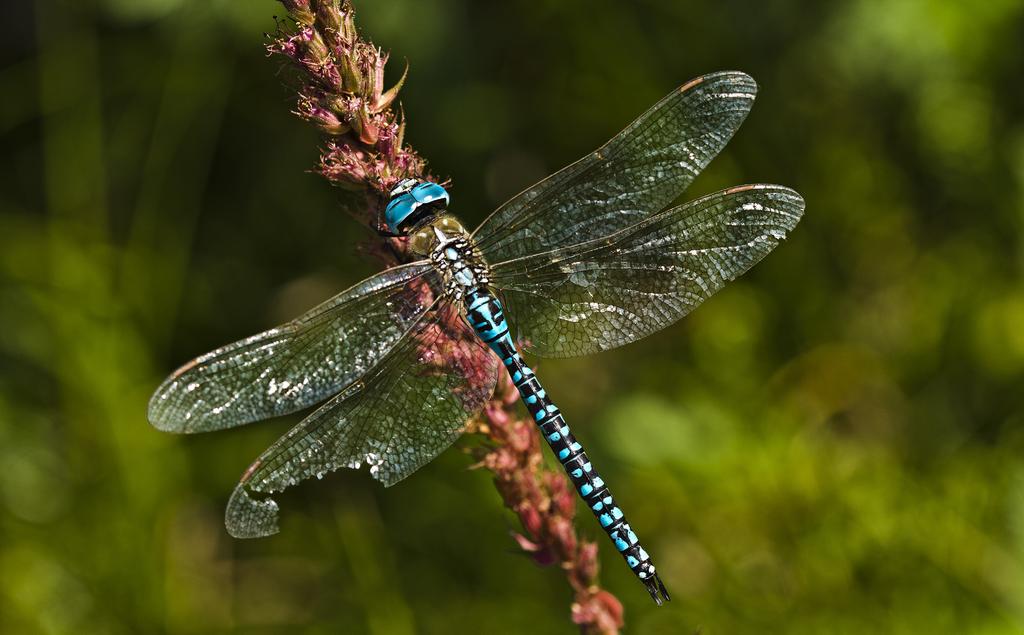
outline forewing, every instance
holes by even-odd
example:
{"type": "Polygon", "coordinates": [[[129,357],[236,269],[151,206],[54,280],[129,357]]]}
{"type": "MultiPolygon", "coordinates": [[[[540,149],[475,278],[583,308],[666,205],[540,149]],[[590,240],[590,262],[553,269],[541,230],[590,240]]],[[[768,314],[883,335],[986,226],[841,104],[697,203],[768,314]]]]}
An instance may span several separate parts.
{"type": "Polygon", "coordinates": [[[521,193],[503,205],[484,221],[474,234],[476,243],[489,263],[499,262],[611,234],[661,210],[679,196],[728,142],[748,114],[756,94],[756,83],[748,75],[738,72],[723,72],[704,76],[691,81],[667,96],[599,149],[521,193]]]}
{"type": "Polygon", "coordinates": [[[188,362],[165,380],[149,403],[149,419],[158,429],[189,433],[223,429],[300,410],[331,396],[358,378],[383,357],[432,302],[436,275],[429,263],[421,262],[397,267],[368,278],[289,323],[226,346],[188,362]]]}
{"type": "Polygon", "coordinates": [[[257,537],[277,533],[278,505],[269,495],[313,476],[321,476],[342,467],[358,468],[365,463],[373,476],[389,487],[437,456],[459,436],[468,418],[478,412],[493,392],[498,367],[497,358],[475,337],[448,302],[441,299],[378,364],[358,381],[305,419],[260,456],[246,472],[231,497],[226,513],[226,527],[234,537],[257,537]]]}
{"type": "Polygon", "coordinates": [[[676,321],[764,257],[797,225],[805,205],[799,194],[787,188],[773,185],[747,185],[719,192],[663,212],[607,237],[492,265],[493,284],[500,289],[517,336],[525,340],[532,351],[541,356],[562,357],[588,354],[633,342],[676,321]]]}

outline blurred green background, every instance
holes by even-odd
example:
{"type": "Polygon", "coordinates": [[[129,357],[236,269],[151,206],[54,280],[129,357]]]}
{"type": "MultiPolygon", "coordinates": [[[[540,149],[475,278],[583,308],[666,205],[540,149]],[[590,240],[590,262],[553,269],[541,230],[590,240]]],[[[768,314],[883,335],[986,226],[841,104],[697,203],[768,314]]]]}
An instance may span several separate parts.
{"type": "MultiPolygon", "coordinates": [[[[624,601],[629,633],[1018,633],[1024,630],[1024,96],[1024,4],[1019,0],[654,1],[570,0],[363,0],[356,3],[363,32],[392,53],[391,77],[413,65],[403,97],[411,141],[441,174],[455,178],[454,209],[472,226],[510,194],[594,148],[672,88],[701,73],[734,68],[752,73],[762,87],[753,115],[686,197],[744,182],[776,182],[794,187],[808,199],[806,218],[775,254],[685,320],[651,339],[592,358],[536,364],[653,554],[675,600],[657,611],[590,519],[581,518],[581,531],[602,541],[603,582],[624,601]]],[[[0,629],[4,633],[572,633],[564,577],[515,554],[508,533],[515,525],[483,472],[467,471],[470,459],[455,448],[396,488],[384,490],[364,472],[344,471],[283,496],[283,533],[267,540],[235,542],[222,529],[222,508],[240,473],[298,417],[195,438],[163,435],[145,421],[147,396],[170,370],[194,355],[287,319],[375,270],[356,248],[369,235],[338,209],[339,194],[310,170],[320,140],[294,116],[280,60],[265,58],[262,36],[282,9],[272,0],[45,0],[6,4],[0,89],[0,629]]]]}

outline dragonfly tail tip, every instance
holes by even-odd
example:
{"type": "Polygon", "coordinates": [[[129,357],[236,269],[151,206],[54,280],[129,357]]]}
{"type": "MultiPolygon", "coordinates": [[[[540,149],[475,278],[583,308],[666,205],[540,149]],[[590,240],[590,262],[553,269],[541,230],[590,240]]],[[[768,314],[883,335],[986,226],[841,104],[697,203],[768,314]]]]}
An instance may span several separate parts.
{"type": "Polygon", "coordinates": [[[649,593],[656,604],[660,606],[665,602],[671,601],[671,598],[659,576],[656,574],[643,581],[649,593]]]}

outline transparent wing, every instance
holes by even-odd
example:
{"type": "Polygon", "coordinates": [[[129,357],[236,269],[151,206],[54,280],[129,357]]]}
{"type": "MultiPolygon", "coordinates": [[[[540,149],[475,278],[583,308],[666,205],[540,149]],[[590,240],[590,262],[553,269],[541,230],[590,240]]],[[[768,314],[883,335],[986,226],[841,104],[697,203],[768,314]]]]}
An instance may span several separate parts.
{"type": "Polygon", "coordinates": [[[776,185],[747,185],[719,192],[665,211],[607,237],[492,265],[492,281],[502,294],[517,335],[528,342],[528,348],[541,356],[560,357],[582,355],[613,348],[636,340],[673,323],[767,255],[795,226],[803,214],[804,202],[795,191],[776,185]]]}
{"type": "Polygon", "coordinates": [[[494,388],[499,360],[474,336],[448,301],[441,299],[382,360],[361,379],[313,413],[262,454],[245,473],[227,505],[226,525],[230,534],[236,537],[256,537],[277,533],[278,504],[267,496],[311,477],[320,476],[342,467],[358,468],[365,463],[373,476],[389,487],[437,456],[459,436],[467,420],[487,402],[494,388]]]}
{"type": "Polygon", "coordinates": [[[683,192],[693,180],[722,149],[740,126],[752,106],[757,87],[752,78],[740,72],[723,72],[704,76],[691,81],[664,98],[602,147],[509,200],[484,221],[474,234],[476,243],[489,263],[499,262],[607,235],[661,210],[683,192]]]}
{"type": "Polygon", "coordinates": [[[397,267],[368,278],[289,323],[226,346],[188,362],[165,380],[150,400],[148,419],[161,430],[190,433],[223,429],[300,410],[324,399],[351,383],[384,356],[413,322],[421,316],[433,299],[434,273],[426,261],[397,267]]]}

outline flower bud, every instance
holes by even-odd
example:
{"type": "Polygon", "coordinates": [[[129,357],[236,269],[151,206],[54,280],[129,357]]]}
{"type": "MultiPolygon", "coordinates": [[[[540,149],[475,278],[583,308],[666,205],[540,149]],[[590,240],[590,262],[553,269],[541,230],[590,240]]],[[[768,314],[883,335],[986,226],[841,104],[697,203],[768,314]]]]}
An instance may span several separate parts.
{"type": "Polygon", "coordinates": [[[341,28],[340,4],[339,0],[317,0],[316,21],[319,29],[331,35],[333,39],[339,36],[341,28]]]}
{"type": "Polygon", "coordinates": [[[524,505],[519,511],[520,520],[524,528],[532,536],[539,536],[543,526],[543,521],[541,516],[536,507],[529,505],[524,505]]]}
{"type": "Polygon", "coordinates": [[[598,554],[598,546],[595,542],[589,541],[583,541],[579,546],[577,553],[575,566],[578,579],[585,584],[592,584],[596,579],[599,567],[598,554]]]}
{"type": "Polygon", "coordinates": [[[365,186],[367,178],[365,155],[345,142],[341,144],[329,144],[321,159],[320,171],[324,176],[337,185],[350,188],[358,189],[365,186]]]}
{"type": "Polygon", "coordinates": [[[339,136],[349,131],[350,127],[341,121],[335,113],[322,105],[319,99],[309,95],[300,94],[297,104],[296,114],[318,126],[324,132],[331,135],[339,136]]]}
{"type": "Polygon", "coordinates": [[[288,12],[291,17],[297,22],[304,25],[311,26],[315,20],[310,5],[310,0],[280,0],[282,4],[288,12]]]}

